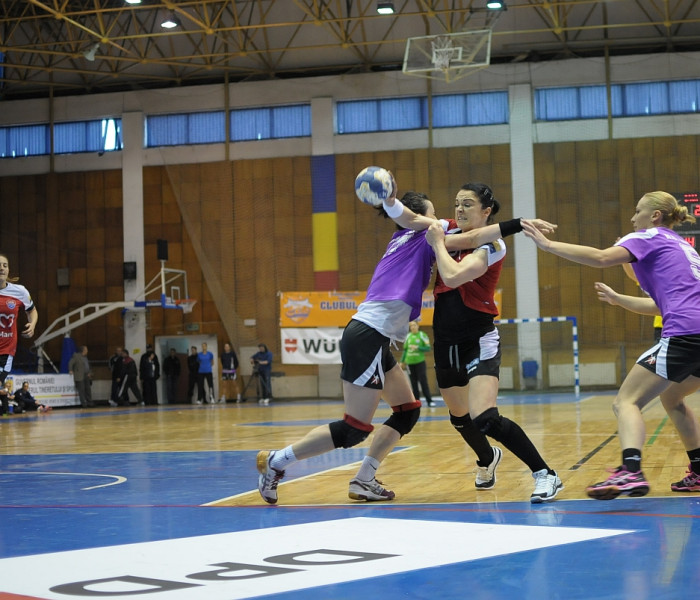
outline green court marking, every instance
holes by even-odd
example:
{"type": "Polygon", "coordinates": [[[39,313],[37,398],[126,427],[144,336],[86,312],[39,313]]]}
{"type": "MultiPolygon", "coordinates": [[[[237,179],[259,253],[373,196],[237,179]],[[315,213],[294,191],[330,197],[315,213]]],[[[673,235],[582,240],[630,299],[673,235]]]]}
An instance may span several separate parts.
{"type": "Polygon", "coordinates": [[[653,444],[658,436],[660,432],[668,421],[668,416],[665,416],[662,420],[661,422],[647,442],[645,446],[649,446],[653,444]]]}

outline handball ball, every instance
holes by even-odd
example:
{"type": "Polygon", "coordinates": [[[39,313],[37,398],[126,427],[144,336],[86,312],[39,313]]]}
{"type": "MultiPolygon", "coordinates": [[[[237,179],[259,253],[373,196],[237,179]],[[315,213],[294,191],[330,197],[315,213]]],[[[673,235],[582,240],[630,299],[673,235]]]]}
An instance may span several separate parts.
{"type": "Polygon", "coordinates": [[[357,176],[355,182],[355,189],[357,197],[364,203],[377,207],[392,194],[394,185],[392,176],[386,169],[375,166],[369,166],[362,170],[357,176]]]}

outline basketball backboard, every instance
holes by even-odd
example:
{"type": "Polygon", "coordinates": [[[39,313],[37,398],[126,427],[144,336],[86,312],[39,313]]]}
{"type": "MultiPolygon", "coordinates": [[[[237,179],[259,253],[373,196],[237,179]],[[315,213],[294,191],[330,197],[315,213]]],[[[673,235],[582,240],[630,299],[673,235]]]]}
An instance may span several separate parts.
{"type": "Polygon", "coordinates": [[[448,83],[466,76],[490,64],[490,53],[492,29],[486,28],[456,33],[408,38],[404,55],[403,70],[404,74],[442,80],[448,83]]]}

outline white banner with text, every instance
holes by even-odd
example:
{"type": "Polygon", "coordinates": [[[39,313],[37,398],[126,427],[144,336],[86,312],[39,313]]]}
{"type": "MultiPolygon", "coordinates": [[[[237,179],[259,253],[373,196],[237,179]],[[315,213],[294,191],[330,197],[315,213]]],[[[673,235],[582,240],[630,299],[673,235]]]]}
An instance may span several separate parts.
{"type": "Polygon", "coordinates": [[[341,364],[339,344],[344,328],[281,328],[282,364],[341,364]]]}

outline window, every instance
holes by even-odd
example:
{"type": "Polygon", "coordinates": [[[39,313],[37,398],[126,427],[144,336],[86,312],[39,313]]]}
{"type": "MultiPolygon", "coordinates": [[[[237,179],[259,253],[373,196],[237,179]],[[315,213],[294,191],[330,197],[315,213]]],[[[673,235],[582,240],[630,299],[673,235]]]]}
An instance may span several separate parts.
{"type": "Polygon", "coordinates": [[[225,111],[214,111],[212,112],[176,114],[164,115],[151,115],[146,117],[146,147],[152,147],[217,143],[225,142],[225,111]]]}
{"type": "Polygon", "coordinates": [[[231,110],[230,128],[232,141],[245,141],[299,137],[309,137],[311,133],[311,109],[310,104],[282,106],[231,110]]]}
{"type": "Polygon", "coordinates": [[[6,158],[11,157],[33,156],[49,154],[49,124],[40,124],[38,125],[15,126],[0,128],[0,157],[6,158]]]}
{"type": "MultiPolygon", "coordinates": [[[[700,80],[687,81],[655,82],[617,84],[610,86],[611,116],[618,117],[700,112],[700,80]]],[[[535,90],[535,111],[537,120],[548,121],[606,118],[608,114],[607,88],[603,86],[581,86],[583,87],[544,88],[535,90]]]]}
{"type": "MultiPolygon", "coordinates": [[[[422,129],[429,127],[428,116],[428,97],[409,97],[407,98],[392,98],[369,100],[358,100],[337,102],[336,109],[337,132],[341,134],[422,129]]],[[[465,94],[447,95],[433,97],[433,127],[439,128],[508,123],[508,97],[506,91],[465,94]]]]}
{"type": "Polygon", "coordinates": [[[57,123],[54,127],[54,154],[61,154],[89,152],[101,152],[122,150],[121,131],[121,119],[104,119],[104,120],[66,123],[57,123]]]}

